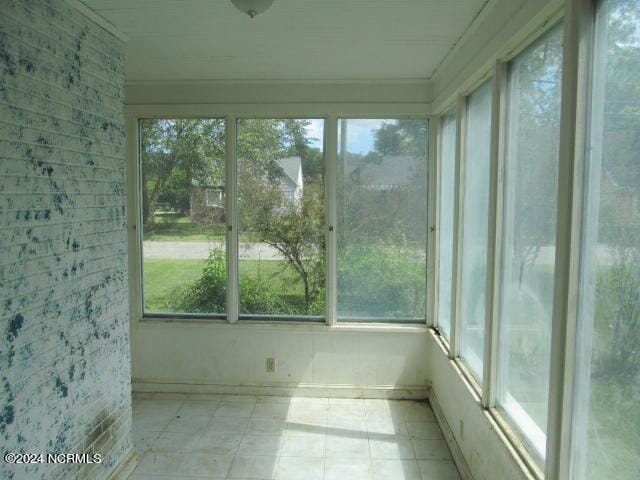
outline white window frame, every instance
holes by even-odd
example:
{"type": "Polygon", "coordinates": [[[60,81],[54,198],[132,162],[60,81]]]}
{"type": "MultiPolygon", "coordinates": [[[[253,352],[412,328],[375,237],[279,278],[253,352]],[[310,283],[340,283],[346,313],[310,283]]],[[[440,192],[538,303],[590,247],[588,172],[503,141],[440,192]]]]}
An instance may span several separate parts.
{"type": "MultiPolygon", "coordinates": [[[[433,134],[433,119],[426,104],[391,103],[379,104],[317,104],[278,104],[172,104],[130,105],[125,108],[128,145],[127,152],[127,171],[130,307],[132,322],[167,321],[237,323],[240,319],[242,324],[269,323],[296,325],[306,329],[329,329],[390,332],[425,332],[431,308],[433,261],[432,242],[427,239],[427,291],[425,295],[427,304],[424,321],[419,323],[367,322],[355,324],[337,321],[336,262],[336,195],[337,127],[339,118],[358,119],[418,119],[428,121],[429,147],[428,172],[432,168],[433,134]],[[241,118],[304,118],[323,119],[325,123],[324,152],[326,183],[326,230],[327,240],[326,293],[327,297],[325,314],[321,324],[305,319],[273,316],[257,321],[239,314],[238,293],[238,223],[236,138],[237,120],[241,118]],[[226,246],[227,258],[227,314],[218,315],[145,313],[143,305],[141,192],[140,184],[141,174],[139,121],[146,118],[225,118],[225,200],[227,224],[226,246]]],[[[426,225],[431,225],[432,213],[435,204],[435,189],[427,188],[429,214],[426,225]]],[[[432,175],[428,174],[428,181],[432,181],[432,175]]]]}
{"type": "MultiPolygon", "coordinates": [[[[575,340],[580,246],[586,116],[590,73],[591,42],[596,0],[569,0],[566,15],[561,7],[550,13],[540,24],[538,28],[515,47],[497,57],[493,67],[477,72],[471,84],[458,92],[457,100],[456,165],[456,194],[454,213],[454,244],[453,313],[449,345],[443,342],[449,356],[458,366],[481,407],[492,416],[530,475],[537,479],[562,480],[568,478],[571,442],[575,340]],[[502,245],[503,177],[506,122],[507,75],[509,62],[563,20],[564,30],[560,163],[558,194],[558,205],[552,345],[548,418],[545,461],[541,462],[539,452],[532,452],[525,446],[514,423],[496,409],[498,328],[499,330],[502,245]],[[461,187],[464,176],[466,109],[468,95],[493,76],[489,226],[489,238],[487,278],[487,298],[485,316],[485,346],[482,385],[476,380],[460,357],[460,251],[464,193],[461,187]]],[[[535,425],[525,411],[518,412],[517,405],[511,412],[521,425],[535,425]]],[[[534,435],[538,440],[534,449],[540,450],[544,433],[538,427],[534,435]]],[[[440,117],[450,112],[448,105],[436,112],[440,117]]],[[[437,305],[437,297],[432,304],[437,305]]]]}

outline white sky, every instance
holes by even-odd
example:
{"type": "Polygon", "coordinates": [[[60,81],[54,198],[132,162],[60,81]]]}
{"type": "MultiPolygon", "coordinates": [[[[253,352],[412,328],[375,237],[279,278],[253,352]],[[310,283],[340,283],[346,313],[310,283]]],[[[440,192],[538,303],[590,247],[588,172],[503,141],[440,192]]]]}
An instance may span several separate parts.
{"type": "MultiPolygon", "coordinates": [[[[355,153],[365,154],[372,150],[374,145],[374,138],[371,131],[378,129],[384,123],[390,123],[392,120],[376,119],[352,119],[348,121],[347,130],[348,151],[355,153]]],[[[309,144],[313,147],[323,148],[323,139],[324,121],[321,119],[312,119],[306,129],[308,136],[314,139],[316,139],[309,144]]]]}

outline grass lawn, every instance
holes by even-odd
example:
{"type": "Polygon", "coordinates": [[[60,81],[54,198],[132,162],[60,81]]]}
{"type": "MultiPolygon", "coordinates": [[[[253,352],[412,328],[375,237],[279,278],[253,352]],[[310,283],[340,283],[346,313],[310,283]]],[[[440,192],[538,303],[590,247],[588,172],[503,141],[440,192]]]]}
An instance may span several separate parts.
{"type": "MultiPolygon", "coordinates": [[[[145,259],[144,264],[144,307],[146,311],[153,311],[160,312],[171,311],[171,300],[183,289],[200,278],[207,260],[145,259]]],[[[259,277],[267,281],[271,281],[279,288],[279,292],[283,297],[296,298],[301,300],[304,294],[302,284],[296,282],[297,275],[281,260],[241,260],[239,274],[243,276],[259,277]]]]}

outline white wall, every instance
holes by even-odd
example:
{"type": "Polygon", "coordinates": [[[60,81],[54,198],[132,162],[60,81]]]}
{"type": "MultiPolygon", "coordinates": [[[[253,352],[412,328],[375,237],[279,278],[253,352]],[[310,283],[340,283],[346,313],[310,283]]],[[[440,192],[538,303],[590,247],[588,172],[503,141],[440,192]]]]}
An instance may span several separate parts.
{"type": "Polygon", "coordinates": [[[489,413],[483,409],[477,396],[454,361],[449,359],[436,334],[430,334],[429,338],[432,369],[432,390],[430,397],[436,405],[436,409],[442,412],[445,424],[443,430],[451,435],[472,475],[474,480],[531,480],[535,478],[528,471],[526,466],[520,461],[516,452],[489,413]]]}
{"type": "Polygon", "coordinates": [[[425,398],[430,378],[428,333],[425,328],[407,327],[406,331],[394,331],[381,332],[359,327],[352,329],[319,325],[294,325],[205,323],[154,320],[137,323],[134,327],[132,338],[133,379],[135,391],[202,392],[236,392],[285,395],[290,394],[353,396],[410,396],[414,398],[425,398]],[[276,373],[266,373],[266,357],[276,358],[276,373]]]}
{"type": "Polygon", "coordinates": [[[286,81],[277,82],[259,81],[235,81],[189,82],[185,83],[165,82],[152,83],[144,82],[127,83],[125,89],[125,101],[127,105],[180,104],[269,104],[314,103],[322,104],[331,103],[385,103],[428,104],[431,100],[431,91],[429,83],[425,80],[401,80],[399,81],[377,81],[363,82],[349,81],[335,82],[321,81],[317,82],[305,81],[290,82],[286,81]]]}

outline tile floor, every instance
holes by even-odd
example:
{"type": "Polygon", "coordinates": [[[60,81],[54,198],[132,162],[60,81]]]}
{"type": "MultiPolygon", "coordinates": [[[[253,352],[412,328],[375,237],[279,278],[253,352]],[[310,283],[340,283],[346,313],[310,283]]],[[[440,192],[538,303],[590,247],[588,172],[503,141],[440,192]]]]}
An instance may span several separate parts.
{"type": "Polygon", "coordinates": [[[171,479],[176,480],[201,478],[233,480],[245,479],[266,480],[460,480],[430,406],[424,402],[383,400],[288,397],[260,397],[241,395],[192,395],[176,396],[151,395],[133,400],[133,441],[143,456],[129,480],[171,479]]]}

